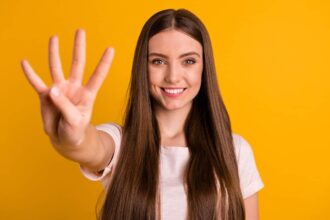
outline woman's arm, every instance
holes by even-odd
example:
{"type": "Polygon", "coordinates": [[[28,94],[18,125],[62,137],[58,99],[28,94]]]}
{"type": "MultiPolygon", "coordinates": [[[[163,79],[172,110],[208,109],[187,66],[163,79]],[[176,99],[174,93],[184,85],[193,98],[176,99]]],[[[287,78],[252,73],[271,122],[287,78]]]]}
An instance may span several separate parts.
{"type": "Polygon", "coordinates": [[[84,138],[81,144],[77,146],[68,146],[56,143],[55,141],[51,140],[52,144],[59,153],[66,158],[76,162],[80,164],[90,171],[96,173],[99,171],[104,169],[109,163],[114,153],[115,147],[114,141],[111,136],[102,131],[98,131],[93,125],[89,124],[87,128],[85,133],[84,138]]]}
{"type": "Polygon", "coordinates": [[[256,193],[252,195],[245,199],[244,200],[246,215],[246,220],[259,220],[259,216],[258,199],[258,193],[256,193]]]}

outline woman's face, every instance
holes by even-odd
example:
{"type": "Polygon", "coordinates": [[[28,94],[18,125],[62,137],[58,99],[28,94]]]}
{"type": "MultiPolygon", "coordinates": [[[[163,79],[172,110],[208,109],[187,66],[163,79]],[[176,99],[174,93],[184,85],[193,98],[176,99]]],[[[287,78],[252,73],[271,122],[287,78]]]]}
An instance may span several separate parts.
{"type": "Polygon", "coordinates": [[[201,84],[201,80],[203,68],[203,49],[200,43],[188,35],[183,32],[172,29],[168,29],[158,33],[149,40],[148,67],[148,72],[150,93],[155,100],[156,100],[157,106],[167,110],[174,110],[182,108],[190,108],[194,97],[198,94],[201,84]]]}

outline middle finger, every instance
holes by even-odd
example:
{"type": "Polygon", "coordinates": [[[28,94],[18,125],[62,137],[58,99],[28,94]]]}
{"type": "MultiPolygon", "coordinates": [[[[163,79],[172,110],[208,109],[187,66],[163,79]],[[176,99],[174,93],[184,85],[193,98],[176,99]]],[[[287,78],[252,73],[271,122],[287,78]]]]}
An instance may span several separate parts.
{"type": "Polygon", "coordinates": [[[82,82],[82,80],[84,68],[86,60],[86,40],[85,31],[82,29],[78,29],[76,32],[75,38],[74,49],[72,64],[71,71],[69,79],[70,81],[79,83],[80,85],[82,82]]]}

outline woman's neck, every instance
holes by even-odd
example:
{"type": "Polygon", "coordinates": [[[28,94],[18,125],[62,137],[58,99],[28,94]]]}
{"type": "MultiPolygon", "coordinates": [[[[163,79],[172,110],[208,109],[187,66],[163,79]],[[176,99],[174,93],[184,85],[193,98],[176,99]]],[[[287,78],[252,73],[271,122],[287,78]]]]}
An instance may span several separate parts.
{"type": "Polygon", "coordinates": [[[173,110],[168,110],[158,106],[156,107],[155,108],[155,115],[159,126],[160,132],[162,139],[170,139],[183,135],[184,137],[184,125],[187,117],[191,108],[191,104],[189,104],[179,109],[173,110]]]}

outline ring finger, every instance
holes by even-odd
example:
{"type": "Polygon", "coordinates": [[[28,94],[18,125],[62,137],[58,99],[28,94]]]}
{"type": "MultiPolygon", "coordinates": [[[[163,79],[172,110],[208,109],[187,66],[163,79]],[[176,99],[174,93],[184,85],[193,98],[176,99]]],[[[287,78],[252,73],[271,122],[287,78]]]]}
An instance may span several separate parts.
{"type": "Polygon", "coordinates": [[[54,84],[59,84],[64,81],[64,77],[62,69],[60,57],[59,52],[58,37],[56,36],[54,36],[50,38],[49,43],[49,66],[51,74],[52,79],[54,84]]]}

